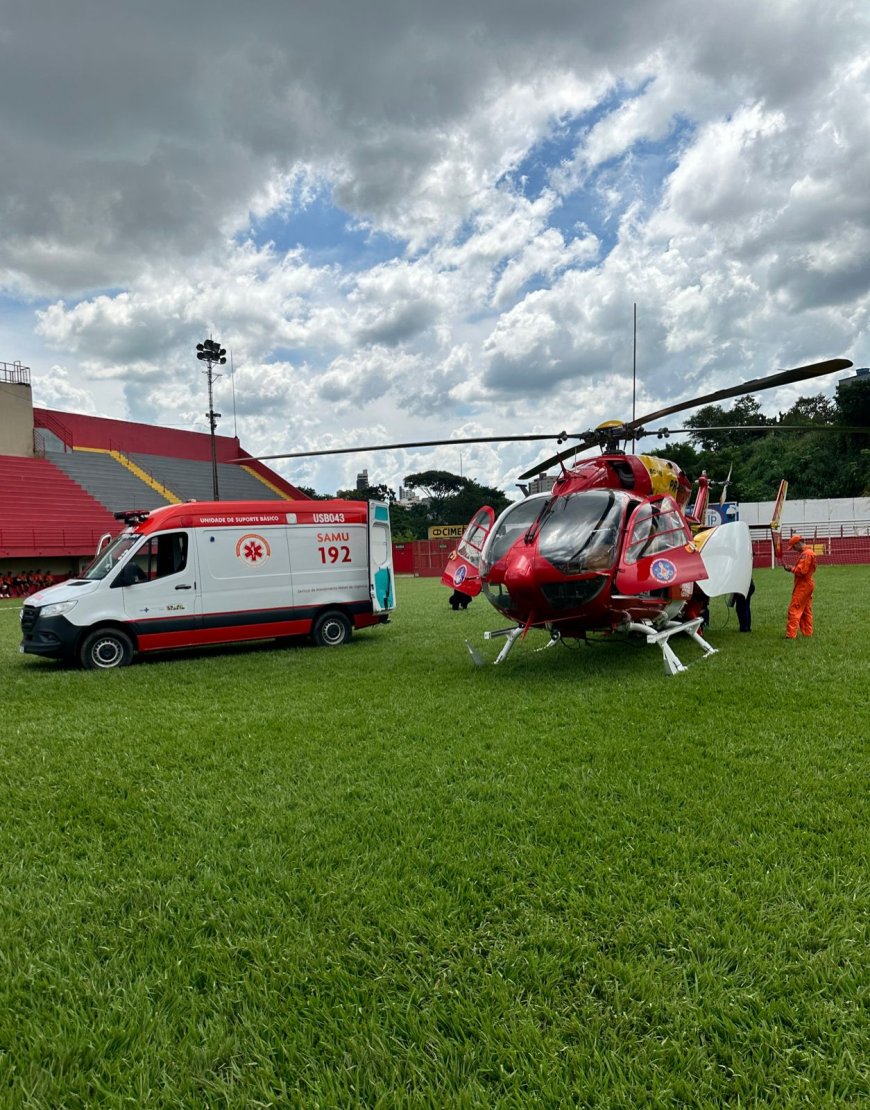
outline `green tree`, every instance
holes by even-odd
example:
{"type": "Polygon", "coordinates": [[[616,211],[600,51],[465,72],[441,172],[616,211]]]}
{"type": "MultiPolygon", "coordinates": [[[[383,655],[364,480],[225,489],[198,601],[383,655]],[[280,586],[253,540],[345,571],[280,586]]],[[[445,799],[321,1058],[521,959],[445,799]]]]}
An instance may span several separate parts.
{"type": "MultiPolygon", "coordinates": [[[[448,498],[467,486],[469,479],[441,470],[430,470],[409,475],[405,479],[404,483],[406,487],[421,491],[428,498],[431,511],[440,517],[442,506],[448,498]]],[[[440,519],[435,523],[441,523],[440,519]]]]}
{"type": "Polygon", "coordinates": [[[395,490],[382,483],[376,485],[337,491],[336,498],[350,500],[366,500],[387,501],[393,504],[396,500],[395,490]]]}
{"type": "Polygon", "coordinates": [[[870,487],[870,456],[865,435],[836,431],[837,423],[866,426],[870,400],[870,380],[863,391],[851,384],[855,379],[847,379],[848,385],[839,389],[836,403],[822,395],[799,398],[790,409],[773,420],[764,416],[754,396],[741,397],[729,411],[717,406],[705,406],[686,421],[686,426],[695,430],[691,437],[694,458],[682,447],[663,447],[651,453],[671,459],[695,479],[702,469],[719,481],[733,468],[729,495],[744,501],[771,500],[781,478],[790,480],[789,497],[798,498],[858,497],[870,487]],[[740,432],[741,426],[759,426],[764,430],[740,432]]]}
{"type": "Polygon", "coordinates": [[[450,518],[440,523],[467,524],[482,505],[489,505],[498,515],[511,501],[504,493],[493,487],[481,485],[470,480],[465,487],[449,498],[443,507],[446,516],[450,518]]]}
{"type": "Polygon", "coordinates": [[[759,403],[753,396],[745,396],[736,401],[731,410],[726,410],[717,405],[705,406],[685,421],[686,427],[698,430],[690,437],[706,451],[719,451],[727,447],[733,447],[750,443],[761,433],[751,431],[741,432],[739,428],[747,426],[770,426],[775,422],[763,414],[759,403]]]}
{"type": "MultiPolygon", "coordinates": [[[[870,494],[870,448],[867,434],[845,432],[838,435],[842,456],[838,466],[845,491],[841,496],[860,496],[870,494]]],[[[867,429],[870,425],[870,373],[844,379],[839,383],[836,396],[837,423],[867,429]]]]}
{"type": "Polygon", "coordinates": [[[699,461],[699,453],[690,442],[671,440],[667,445],[643,452],[645,454],[671,461],[681,468],[690,479],[697,477],[704,468],[699,461]]]}
{"type": "Polygon", "coordinates": [[[807,425],[814,424],[829,425],[835,423],[837,416],[837,408],[834,402],[822,395],[812,397],[802,397],[788,410],[780,415],[778,423],[789,425],[807,425]]]}
{"type": "Polygon", "coordinates": [[[870,374],[865,374],[861,376],[854,376],[843,380],[839,383],[836,396],[837,422],[847,425],[866,428],[870,425],[870,374]]]}
{"type": "Polygon", "coordinates": [[[391,529],[393,541],[399,543],[410,542],[417,539],[425,538],[427,525],[425,521],[419,522],[414,517],[413,510],[406,506],[392,503],[390,510],[391,529]]]}
{"type": "Polygon", "coordinates": [[[330,494],[321,494],[316,492],[313,488],[314,487],[300,486],[295,487],[307,497],[316,500],[322,500],[329,499],[333,496],[330,494]]]}
{"type": "Polygon", "coordinates": [[[424,527],[422,539],[430,525],[466,524],[478,509],[488,503],[498,514],[510,503],[510,499],[501,491],[496,488],[482,485],[469,478],[438,470],[433,470],[407,476],[404,484],[409,488],[421,490],[428,499],[428,503],[413,507],[418,512],[414,519],[417,528],[424,527]]]}

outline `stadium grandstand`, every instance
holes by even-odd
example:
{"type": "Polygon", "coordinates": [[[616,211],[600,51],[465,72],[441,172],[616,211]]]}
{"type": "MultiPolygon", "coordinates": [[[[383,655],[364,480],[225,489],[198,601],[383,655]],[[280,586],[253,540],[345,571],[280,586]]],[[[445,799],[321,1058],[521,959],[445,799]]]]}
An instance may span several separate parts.
{"type": "Polygon", "coordinates": [[[93,556],[104,534],[117,534],[120,526],[113,513],[134,508],[149,509],[170,503],[213,499],[215,471],[221,500],[275,500],[304,499],[306,495],[276,473],[247,454],[236,437],[215,435],[214,466],[211,434],[33,407],[29,367],[0,362],[0,579],[60,579],[77,573],[93,556]]]}

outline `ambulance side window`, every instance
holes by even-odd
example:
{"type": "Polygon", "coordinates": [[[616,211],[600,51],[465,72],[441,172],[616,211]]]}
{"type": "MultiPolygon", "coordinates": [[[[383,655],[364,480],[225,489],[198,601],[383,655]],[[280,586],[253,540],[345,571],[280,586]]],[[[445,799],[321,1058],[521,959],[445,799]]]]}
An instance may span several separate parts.
{"type": "Polygon", "coordinates": [[[186,532],[165,533],[152,538],[140,549],[138,556],[146,569],[147,577],[152,580],[175,574],[185,569],[188,557],[188,536],[186,532]]]}

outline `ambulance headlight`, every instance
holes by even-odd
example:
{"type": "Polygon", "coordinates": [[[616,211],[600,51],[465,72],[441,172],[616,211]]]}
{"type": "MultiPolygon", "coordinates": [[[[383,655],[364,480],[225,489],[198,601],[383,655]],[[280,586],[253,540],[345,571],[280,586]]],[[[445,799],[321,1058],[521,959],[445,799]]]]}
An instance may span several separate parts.
{"type": "Polygon", "coordinates": [[[67,602],[49,604],[43,607],[40,612],[40,616],[45,617],[52,617],[67,613],[77,605],[77,600],[65,601],[67,602]]]}

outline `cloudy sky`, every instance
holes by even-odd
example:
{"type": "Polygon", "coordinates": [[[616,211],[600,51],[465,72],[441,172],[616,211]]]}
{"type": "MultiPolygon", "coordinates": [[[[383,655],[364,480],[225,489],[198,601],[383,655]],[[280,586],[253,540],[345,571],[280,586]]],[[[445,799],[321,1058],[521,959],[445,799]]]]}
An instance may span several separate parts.
{"type": "MultiPolygon", "coordinates": [[[[211,334],[232,352],[234,374],[216,382],[220,429],[256,454],[413,439],[584,430],[604,419],[631,416],[632,305],[638,312],[638,411],[829,356],[870,362],[870,7],[860,0],[623,0],[615,5],[581,0],[250,0],[246,4],[197,0],[3,0],[0,17],[0,360],[30,365],[36,405],[206,430],[206,386],[194,345],[211,334]]],[[[332,493],[367,465],[371,479],[397,486],[409,472],[438,466],[505,488],[549,447],[483,445],[289,463],[277,467],[298,483],[332,493]]],[[[763,398],[769,412],[836,382],[763,398]]]]}

